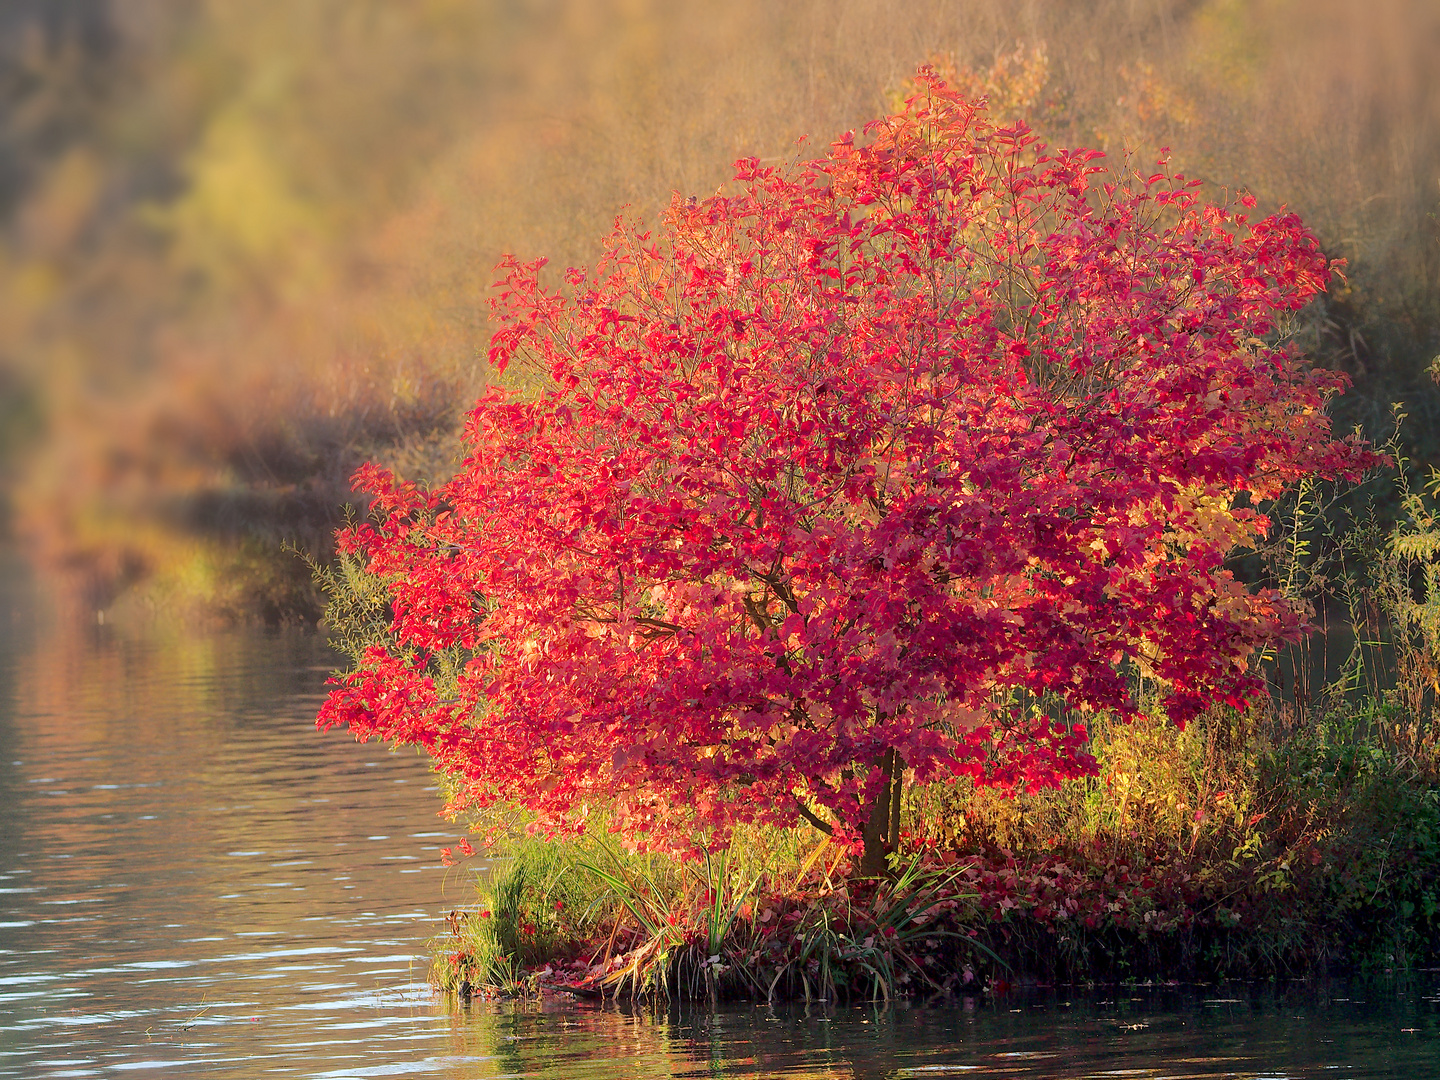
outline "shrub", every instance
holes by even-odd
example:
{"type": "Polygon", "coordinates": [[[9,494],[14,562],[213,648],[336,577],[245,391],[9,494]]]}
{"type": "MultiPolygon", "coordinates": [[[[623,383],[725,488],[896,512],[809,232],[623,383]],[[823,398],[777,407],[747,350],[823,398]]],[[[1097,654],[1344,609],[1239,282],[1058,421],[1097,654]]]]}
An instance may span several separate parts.
{"type": "Polygon", "coordinates": [[[515,799],[547,830],[579,829],[599,801],[629,838],[693,855],[722,848],[736,823],[811,824],[864,847],[861,873],[880,873],[897,842],[902,778],[1045,786],[1089,771],[1084,718],[1139,713],[1131,676],[1144,674],[1159,708],[1181,724],[1218,699],[1238,705],[1261,688],[1249,662],[1257,647],[1299,631],[1301,614],[1276,591],[1247,592],[1224,565],[1231,550],[1263,535],[1269,522],[1253,507],[1306,475],[1352,474],[1371,460],[1357,441],[1335,442],[1321,405],[1341,379],[1308,369],[1274,339],[1276,319],[1324,289],[1329,264],[1293,215],[1248,221],[1246,205],[1201,205],[1185,178],[1161,171],[1095,183],[1095,152],[1043,149],[1023,125],[997,126],[929,73],[903,109],[789,171],[740,161],[737,194],[672,204],[661,241],[621,223],[593,274],[573,269],[558,293],[540,285],[540,263],[505,262],[491,362],[532,364],[550,379],[537,398],[490,393],[469,418],[470,457],[451,482],[425,491],[371,465],[357,475],[376,512],[339,542],[390,590],[391,624],[324,704],[320,722],[425,747],[454,780],[454,809],[515,799]]]}

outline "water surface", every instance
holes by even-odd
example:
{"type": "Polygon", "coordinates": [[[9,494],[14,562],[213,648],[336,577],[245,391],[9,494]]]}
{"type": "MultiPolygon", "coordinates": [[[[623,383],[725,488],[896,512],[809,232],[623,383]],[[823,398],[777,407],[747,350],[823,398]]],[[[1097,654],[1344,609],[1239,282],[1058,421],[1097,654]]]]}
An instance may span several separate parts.
{"type": "Polygon", "coordinates": [[[863,1006],[661,1011],[562,1002],[458,1009],[433,995],[425,981],[425,943],[447,911],[470,897],[469,872],[442,869],[437,851],[461,835],[439,817],[434,779],[417,756],[314,731],[313,717],[334,659],[317,635],[241,632],[189,634],[66,625],[40,617],[14,565],[0,576],[0,1077],[552,1077],[561,1080],[694,1077],[898,1078],[917,1077],[1417,1078],[1440,1075],[1440,1027],[1435,976],[1372,988],[1303,986],[1284,993],[1200,990],[1048,992],[877,1011],[863,1006]]]}
{"type": "Polygon", "coordinates": [[[121,632],[105,627],[66,628],[36,613],[12,573],[0,603],[0,1044],[0,1076],[95,1076],[184,1065],[175,1075],[359,1075],[387,1054],[409,1062],[408,1043],[441,1013],[425,985],[425,945],[444,909],[469,900],[468,875],[442,869],[437,852],[462,834],[437,816],[440,803],[433,776],[415,753],[355,743],[347,732],[317,733],[313,718],[336,658],[315,634],[121,632]]]}

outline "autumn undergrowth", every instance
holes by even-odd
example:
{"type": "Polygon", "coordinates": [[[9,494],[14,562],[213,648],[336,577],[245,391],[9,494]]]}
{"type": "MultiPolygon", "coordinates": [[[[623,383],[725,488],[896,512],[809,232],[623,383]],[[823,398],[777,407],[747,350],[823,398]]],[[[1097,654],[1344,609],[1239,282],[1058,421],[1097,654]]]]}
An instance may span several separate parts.
{"type": "Polygon", "coordinates": [[[1018,968],[1041,980],[1281,978],[1331,970],[1379,971],[1432,962],[1440,898],[1440,786],[1433,747],[1419,758],[1408,747],[1409,722],[1391,701],[1332,702],[1320,715],[1301,723],[1292,708],[1272,705],[1245,713],[1212,713],[1177,737],[1150,721],[1095,734],[1100,776],[1050,792],[1007,797],[995,792],[945,793],[927,842],[944,857],[968,863],[963,879],[976,886],[986,919],[980,938],[1018,968]]]}
{"type": "Polygon", "coordinates": [[[1272,702],[1245,712],[1215,711],[1178,733],[1158,719],[1098,728],[1091,733],[1099,775],[1039,793],[931,786],[912,789],[905,801],[906,830],[889,878],[865,881],[852,877],[852,854],[808,830],[742,830],[729,850],[692,863],[626,851],[602,828],[575,839],[547,840],[517,830],[490,850],[474,908],[456,912],[434,946],[433,980],[444,990],[460,994],[524,995],[552,987],[592,996],[765,1000],[775,998],[887,1000],[897,995],[973,991],[1016,984],[1285,978],[1338,970],[1373,974],[1436,962],[1440,925],[1440,753],[1428,731],[1419,745],[1395,695],[1380,700],[1334,701],[1318,716],[1302,720],[1293,707],[1272,702]]]}

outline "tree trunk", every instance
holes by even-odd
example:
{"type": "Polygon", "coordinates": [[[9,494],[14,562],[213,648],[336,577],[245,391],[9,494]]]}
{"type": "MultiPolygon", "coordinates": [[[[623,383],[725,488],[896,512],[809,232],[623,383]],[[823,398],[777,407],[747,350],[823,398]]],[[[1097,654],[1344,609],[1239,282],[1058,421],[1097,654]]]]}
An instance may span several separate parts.
{"type": "Polygon", "coordinates": [[[864,846],[858,869],[860,877],[880,877],[889,873],[888,856],[898,847],[902,783],[904,763],[898,752],[891,748],[882,754],[877,765],[882,771],[884,782],[872,806],[870,816],[862,833],[864,846]]]}

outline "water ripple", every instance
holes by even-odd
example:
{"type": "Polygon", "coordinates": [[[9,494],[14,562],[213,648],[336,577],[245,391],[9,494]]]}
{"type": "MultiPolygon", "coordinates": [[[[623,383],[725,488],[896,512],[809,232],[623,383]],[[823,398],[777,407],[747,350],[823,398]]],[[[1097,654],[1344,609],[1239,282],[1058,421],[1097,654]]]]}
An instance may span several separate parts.
{"type": "Polygon", "coordinates": [[[343,731],[319,735],[312,725],[332,656],[314,635],[62,633],[16,608],[19,578],[0,574],[0,742],[0,1078],[158,1076],[352,1078],[398,1076],[599,1080],[699,1077],[795,1077],[810,1080],[944,1077],[1351,1078],[1434,1076],[1440,1056],[1440,1000],[1433,979],[1411,993],[1346,1000],[1319,992],[1293,999],[1155,993],[1073,1000],[1045,995],[932,1009],[732,1009],[667,1014],[560,1003],[447,1011],[424,984],[424,943],[444,911],[471,898],[466,877],[439,867],[438,851],[460,839],[439,817],[435,780],[415,754],[354,744],[343,731]]]}

